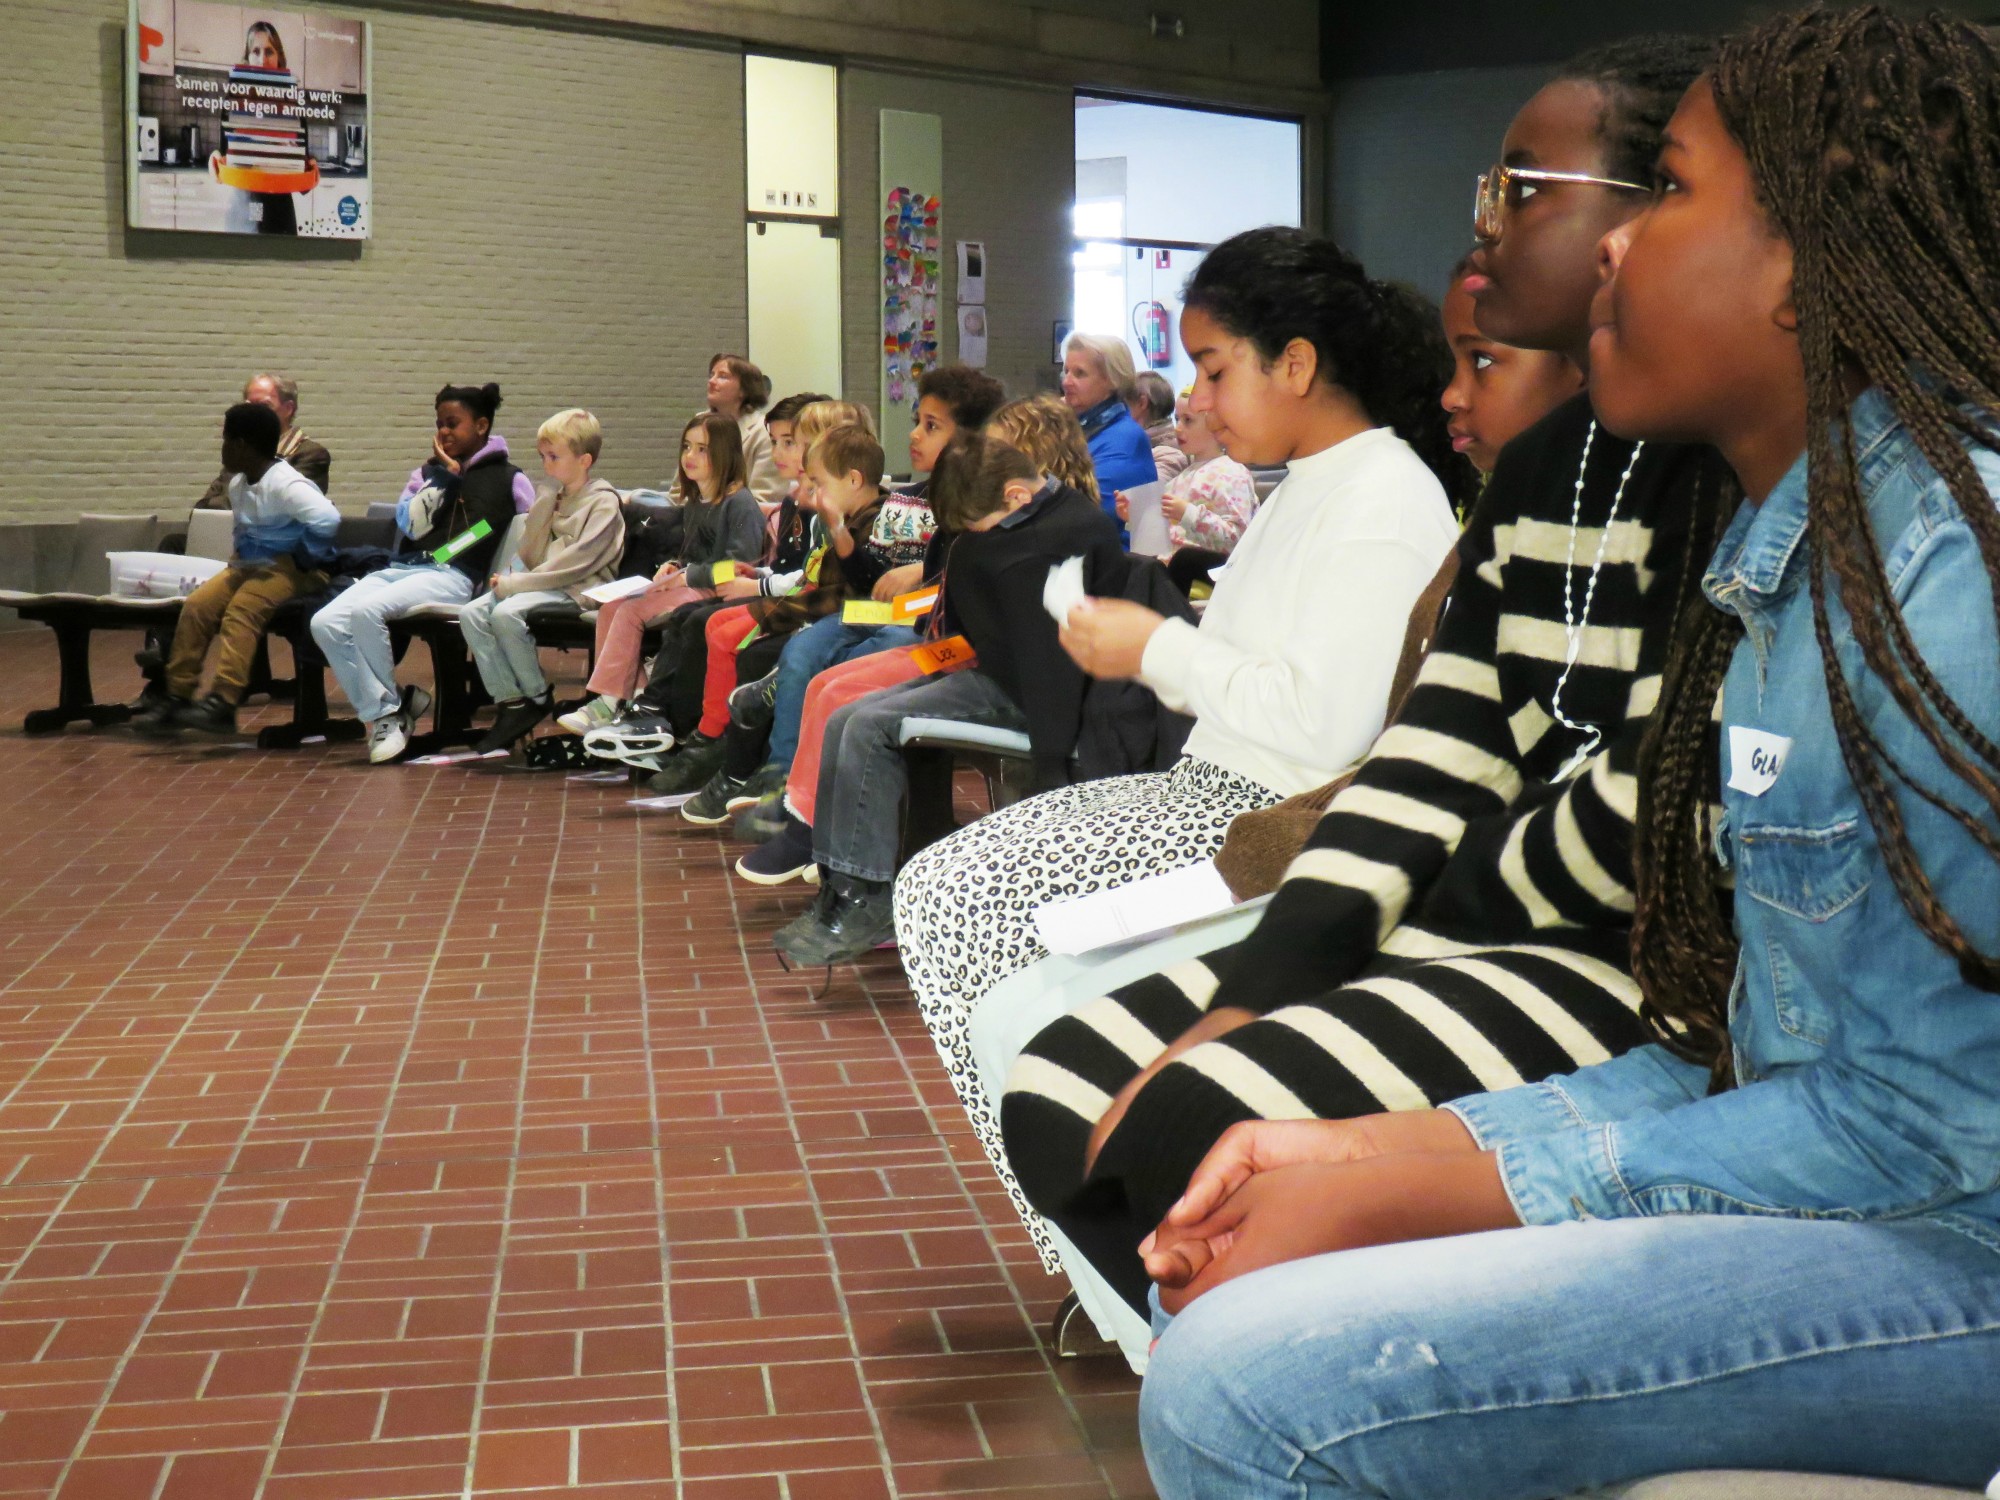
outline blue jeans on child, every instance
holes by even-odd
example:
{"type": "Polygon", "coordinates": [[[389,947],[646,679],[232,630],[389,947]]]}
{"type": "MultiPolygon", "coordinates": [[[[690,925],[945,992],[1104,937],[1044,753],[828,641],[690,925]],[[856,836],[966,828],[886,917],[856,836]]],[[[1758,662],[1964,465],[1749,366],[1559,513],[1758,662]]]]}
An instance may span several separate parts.
{"type": "Polygon", "coordinates": [[[532,611],[558,606],[574,608],[567,594],[559,590],[527,590],[502,599],[489,591],[468,603],[459,615],[459,627],[488,692],[500,704],[517,699],[538,699],[549,691],[550,685],[540,663],[539,650],[526,618],[532,611]]]}
{"type": "Polygon", "coordinates": [[[474,595],[473,581],[454,567],[428,564],[395,564],[367,575],[322,607],[312,619],[311,632],[356,715],[370,724],[395,712],[400,704],[388,623],[426,603],[463,604],[474,595]]]}
{"type": "Polygon", "coordinates": [[[806,690],[815,676],[834,665],[883,651],[917,644],[920,638],[914,630],[901,626],[849,626],[837,615],[830,615],[795,633],[785,645],[778,666],[774,717],[766,761],[789,769],[797,750],[806,690]]]}
{"type": "Polygon", "coordinates": [[[1775,1469],[1894,1477],[1979,1490],[2000,1466],[2000,1247],[1941,1219],[1847,1222],[1738,1215],[1684,1215],[1571,1223],[1351,1251],[1289,1263],[1222,1284],[1173,1319],[1153,1352],[1140,1413],[1148,1465],[1162,1500],[1361,1500],[1538,1500],[1655,1474],[1694,1469],[1775,1469]]]}

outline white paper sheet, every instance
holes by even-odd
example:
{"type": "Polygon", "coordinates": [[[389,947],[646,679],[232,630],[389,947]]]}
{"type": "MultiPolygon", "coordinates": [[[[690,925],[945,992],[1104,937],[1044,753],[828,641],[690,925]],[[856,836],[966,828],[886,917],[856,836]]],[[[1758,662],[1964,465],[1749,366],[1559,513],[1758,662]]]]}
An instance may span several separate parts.
{"type": "Polygon", "coordinates": [[[584,597],[598,604],[606,604],[641,593],[652,586],[653,578],[645,575],[636,575],[631,577],[621,578],[584,591],[584,597]]]}
{"type": "Polygon", "coordinates": [[[984,305],[986,298],[985,273],[986,248],[983,241],[963,241],[957,241],[957,262],[956,299],[958,303],[968,305],[984,305]]]}
{"type": "Polygon", "coordinates": [[[687,793],[629,799],[628,805],[636,808],[648,810],[675,810],[692,800],[699,792],[687,793]]]}
{"type": "Polygon", "coordinates": [[[1072,610],[1087,598],[1083,577],[1084,558],[1077,556],[1051,566],[1044,588],[1043,600],[1045,609],[1060,627],[1066,626],[1072,610]]]}
{"type": "Polygon", "coordinates": [[[1173,551],[1168,526],[1161,504],[1165,489],[1165,481],[1154,482],[1124,490],[1128,505],[1127,524],[1131,540],[1129,550],[1136,554],[1158,558],[1170,556],[1173,551]]]}
{"type": "Polygon", "coordinates": [[[1231,892],[1211,860],[1204,861],[1106,891],[1044,905],[1036,910],[1033,920],[1039,938],[1052,953],[1071,956],[1153,934],[1220,912],[1235,904],[1231,892]]]}
{"type": "Polygon", "coordinates": [[[570,774],[566,777],[567,781],[576,783],[610,785],[627,783],[630,779],[629,772],[625,770],[615,771],[593,771],[570,774]]]}

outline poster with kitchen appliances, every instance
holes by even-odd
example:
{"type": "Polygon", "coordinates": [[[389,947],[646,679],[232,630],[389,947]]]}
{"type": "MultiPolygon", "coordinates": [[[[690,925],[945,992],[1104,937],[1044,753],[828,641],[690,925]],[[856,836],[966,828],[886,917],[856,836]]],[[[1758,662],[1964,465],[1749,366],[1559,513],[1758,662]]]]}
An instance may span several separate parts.
{"type": "Polygon", "coordinates": [[[369,22],[323,12],[187,0],[130,0],[127,40],[128,222],[133,228],[346,239],[370,236],[369,22]]]}

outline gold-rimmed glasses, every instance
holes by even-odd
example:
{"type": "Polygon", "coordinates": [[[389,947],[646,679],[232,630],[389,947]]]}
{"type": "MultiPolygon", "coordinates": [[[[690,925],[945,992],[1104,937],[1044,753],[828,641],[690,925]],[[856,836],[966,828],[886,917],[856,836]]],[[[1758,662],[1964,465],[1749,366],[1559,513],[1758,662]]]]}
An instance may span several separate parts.
{"type": "Polygon", "coordinates": [[[1645,185],[1583,173],[1526,168],[1498,164],[1478,177],[1475,199],[1474,222],[1476,238],[1485,242],[1497,241],[1501,234],[1504,211],[1519,202],[1516,184],[1563,183],[1603,186],[1619,190],[1646,193],[1652,190],[1645,185]]]}

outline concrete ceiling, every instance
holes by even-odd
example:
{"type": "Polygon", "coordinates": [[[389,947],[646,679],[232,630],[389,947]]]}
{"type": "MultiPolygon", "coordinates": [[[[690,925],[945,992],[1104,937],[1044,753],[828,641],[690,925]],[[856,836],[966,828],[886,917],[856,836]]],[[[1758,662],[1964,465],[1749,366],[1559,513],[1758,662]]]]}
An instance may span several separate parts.
{"type": "MultiPolygon", "coordinates": [[[[1347,78],[1453,69],[1553,64],[1583,48],[1645,30],[1677,30],[1716,33],[1791,7],[1764,0],[1677,0],[1672,6],[1653,0],[1431,0],[1420,6],[1391,5],[1379,0],[1321,0],[1322,75],[1329,84],[1347,78]]],[[[2000,21],[2000,0],[1942,0],[1943,7],[1993,24],[2000,21]]]]}

